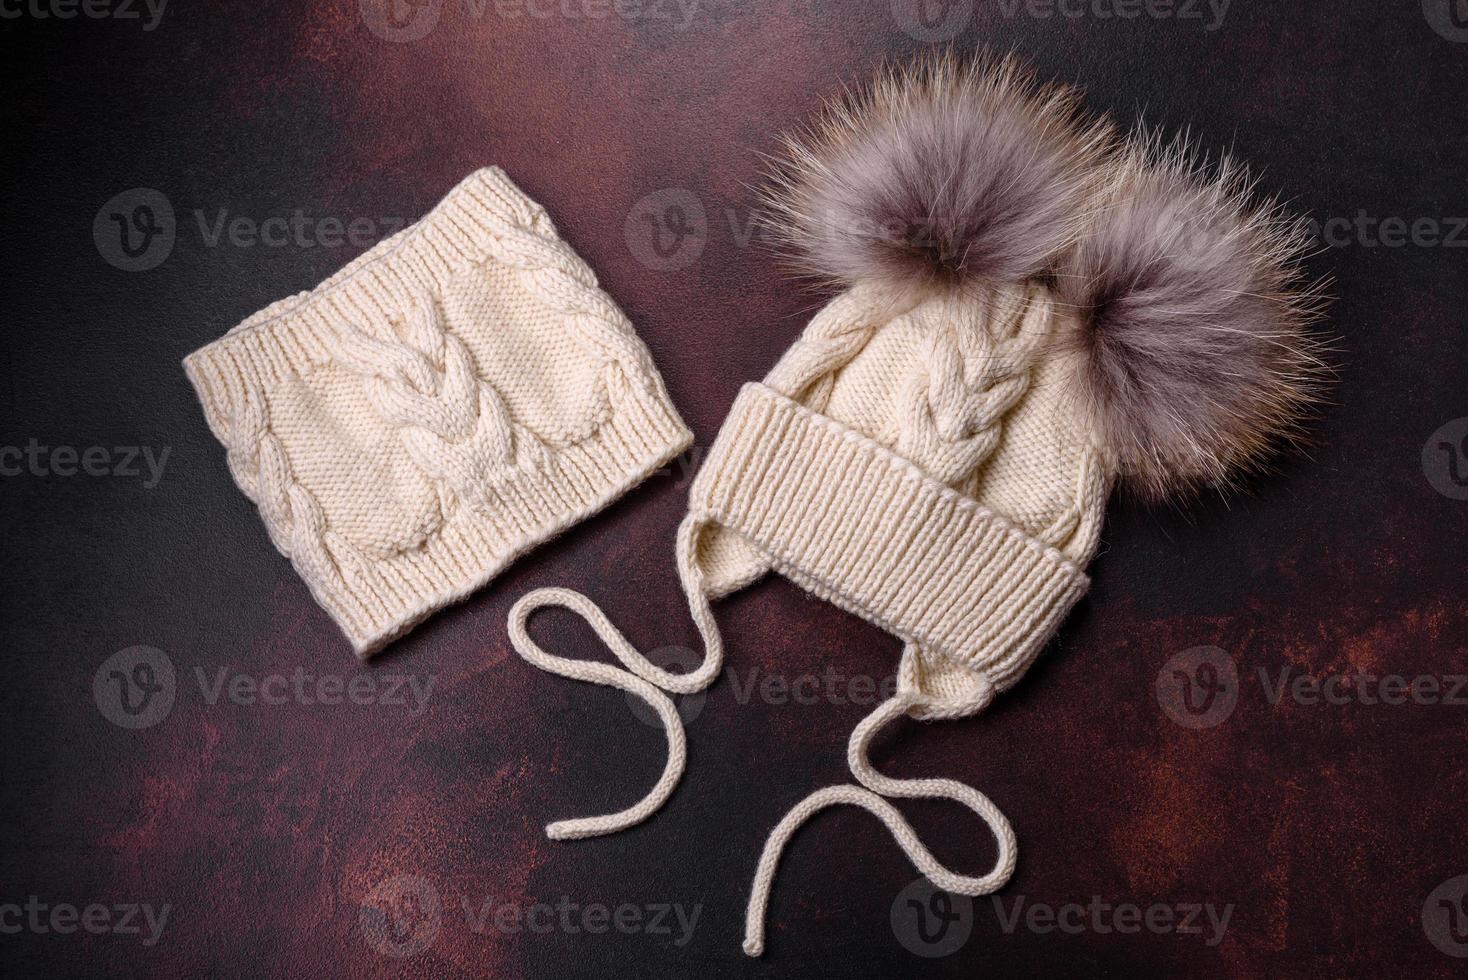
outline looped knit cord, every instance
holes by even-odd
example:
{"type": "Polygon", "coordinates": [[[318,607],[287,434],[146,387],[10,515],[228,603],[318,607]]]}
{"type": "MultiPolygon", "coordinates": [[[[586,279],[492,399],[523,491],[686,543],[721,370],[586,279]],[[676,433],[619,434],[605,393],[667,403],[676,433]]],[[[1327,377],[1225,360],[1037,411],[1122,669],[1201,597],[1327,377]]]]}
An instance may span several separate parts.
{"type": "Polygon", "coordinates": [[[629,669],[642,659],[596,606],[582,594],[567,589],[547,588],[526,593],[512,608],[509,621],[510,637],[518,653],[534,666],[565,677],[620,689],[641,698],[658,715],[668,740],[668,755],[664,770],[656,784],[638,803],[610,815],[554,821],[545,828],[550,839],[579,839],[612,833],[639,824],[661,807],[676,786],[686,766],[686,736],[675,705],[662,690],[630,671],[608,664],[570,659],[547,653],[527,637],[526,622],[532,611],[547,606],[559,606],[580,614],[629,669]]]}
{"type": "MultiPolygon", "coordinates": [[[[922,707],[925,718],[956,718],[980,712],[993,699],[993,686],[985,683],[968,698],[935,700],[914,692],[901,692],[880,705],[855,728],[848,743],[848,765],[861,786],[832,786],[816,791],[791,809],[769,835],[759,860],[746,915],[745,953],[760,956],[764,943],[764,921],[780,857],[793,834],[817,812],[838,804],[858,805],[878,816],[913,863],[936,887],[958,894],[979,896],[1001,889],[1015,870],[1018,844],[1008,819],[982,792],[955,780],[942,778],[897,779],[878,772],[867,758],[870,742],[880,728],[907,711],[922,707]],[[966,876],[946,869],[930,852],[904,817],[883,796],[910,798],[947,798],[969,807],[990,827],[999,849],[994,868],[984,876],[966,876]]],[[[511,609],[508,626],[511,642],[521,656],[536,667],[572,679],[617,688],[641,698],[657,714],[668,740],[668,756],[660,778],[638,803],[608,815],[555,821],[545,828],[550,839],[579,839],[614,833],[640,823],[660,809],[675,788],[686,767],[686,735],[676,708],[665,692],[692,693],[710,684],[722,663],[722,643],[707,600],[699,590],[689,590],[689,599],[708,651],[703,663],[691,674],[673,675],[653,664],[635,649],[595,603],[579,592],[563,588],[542,588],[526,594],[511,609]],[[529,638],[526,625],[533,611],[552,606],[564,608],[582,617],[626,668],[551,655],[529,638]]],[[[685,588],[698,582],[685,576],[685,588]]]]}
{"type": "Polygon", "coordinates": [[[901,692],[881,704],[854,729],[848,744],[848,765],[861,786],[839,785],[817,790],[792,808],[769,835],[758,863],[747,908],[743,949],[749,956],[761,956],[764,946],[764,924],[773,884],[783,850],[795,832],[815,814],[832,806],[844,804],[862,806],[883,822],[913,864],[935,887],[957,894],[976,896],[989,894],[1003,887],[1012,875],[1017,861],[1017,842],[1008,819],[982,792],[955,780],[940,778],[895,779],[877,772],[868,759],[868,747],[876,732],[891,720],[916,707],[925,707],[925,718],[953,718],[980,712],[993,699],[993,687],[985,683],[973,697],[930,704],[931,699],[912,692],[901,692]],[[905,818],[884,796],[911,798],[947,798],[971,808],[989,827],[998,844],[994,869],[979,877],[962,875],[945,868],[931,853],[905,818]]]}
{"type": "Polygon", "coordinates": [[[547,826],[547,835],[554,839],[582,838],[612,833],[639,824],[658,810],[676,787],[686,766],[686,736],[676,708],[666,693],[687,694],[704,689],[717,677],[723,662],[722,639],[694,559],[698,524],[686,519],[680,528],[677,549],[680,579],[694,620],[705,644],[705,659],[695,671],[675,675],[654,664],[637,650],[594,602],[581,593],[565,588],[541,588],[526,594],[511,608],[508,625],[512,645],[525,660],[541,669],[573,679],[615,687],[643,699],[657,714],[668,739],[669,753],[662,775],[640,802],[614,814],[554,822],[547,826]],[[526,625],[531,613],[544,607],[561,607],[579,615],[626,668],[549,654],[529,637],[526,625]]]}
{"type": "MultiPolygon", "coordinates": [[[[763,473],[774,485],[785,486],[761,461],[742,457],[745,437],[794,443],[824,459],[816,447],[825,429],[801,435],[753,407],[744,410],[762,417],[722,434],[690,498],[690,513],[681,526],[677,549],[680,580],[707,651],[704,662],[691,674],[673,675],[648,662],[588,597],[564,588],[541,589],[524,596],[511,611],[509,629],[512,645],[529,663],[560,675],[619,688],[643,699],[655,710],[668,736],[669,756],[661,777],[638,803],[618,813],[550,824],[552,838],[612,833],[646,819],[668,800],[686,763],[685,733],[668,693],[691,693],[711,684],[722,664],[722,645],[698,561],[697,534],[708,520],[750,534],[784,572],[829,598],[822,569],[853,590],[861,576],[827,569],[817,556],[780,546],[785,520],[755,490],[764,480],[737,481],[712,498],[703,483],[717,484],[722,468],[763,473]],[[573,660],[549,654],[530,639],[524,627],[531,612],[556,605],[577,613],[591,626],[622,666],[573,660]],[[743,513],[758,508],[760,520],[743,513]]],[[[960,894],[983,895],[1001,888],[1014,872],[1018,846],[1008,820],[982,792],[955,780],[938,778],[897,779],[880,774],[868,760],[868,747],[877,730],[904,713],[925,720],[956,718],[981,712],[994,697],[994,682],[984,670],[965,671],[965,684],[927,689],[920,674],[921,648],[909,641],[899,693],[872,712],[851,734],[847,761],[857,784],[822,788],[795,805],[770,833],[758,862],[746,916],[745,952],[759,956],[764,944],[764,921],[780,858],[792,835],[817,812],[840,803],[863,807],[881,820],[914,864],[936,887],[960,894]],[[888,797],[948,799],[968,807],[988,825],[998,843],[995,866],[983,876],[959,875],[940,864],[888,797]]],[[[928,322],[909,383],[896,394],[899,457],[920,460],[928,479],[943,487],[977,468],[998,446],[1006,416],[1030,389],[1030,367],[1048,335],[1052,310],[1034,290],[995,296],[992,309],[969,330],[961,318],[942,316],[928,322]]],[[[766,387],[745,395],[781,416],[813,412],[830,401],[832,379],[866,347],[882,318],[872,316],[873,300],[858,287],[828,304],[771,372],[766,387]]],[[[989,524],[985,523],[954,540],[1008,541],[1013,531],[989,524]]],[[[995,580],[981,571],[968,573],[1000,601],[1015,588],[1013,581],[995,580]]],[[[942,619],[915,620],[915,634],[951,639],[942,619]]],[[[1011,563],[995,560],[993,568],[1031,569],[1030,552],[1018,547],[1011,563]]],[[[908,510],[929,499],[913,484],[902,493],[908,510]]],[[[1063,563],[1052,569],[1069,595],[1072,577],[1063,563]]],[[[956,647],[965,651],[980,649],[961,641],[972,630],[959,630],[956,647]]],[[[870,611],[857,589],[848,594],[857,609],[870,611]]],[[[879,446],[870,465],[881,474],[879,446]]],[[[784,499],[801,500],[792,488],[786,486],[784,499]]],[[[1006,619],[982,620],[1002,627],[1006,619]]],[[[993,616],[1012,615],[996,606],[993,616]]]]}

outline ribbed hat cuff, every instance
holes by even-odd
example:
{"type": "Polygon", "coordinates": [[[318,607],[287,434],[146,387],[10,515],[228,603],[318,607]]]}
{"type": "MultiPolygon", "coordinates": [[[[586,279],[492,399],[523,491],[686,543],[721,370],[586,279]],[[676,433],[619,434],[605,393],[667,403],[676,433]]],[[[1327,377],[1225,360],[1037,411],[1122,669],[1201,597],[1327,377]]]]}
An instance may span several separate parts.
{"type": "Polygon", "coordinates": [[[690,511],[699,519],[730,528],[748,539],[777,570],[810,591],[910,642],[983,672],[997,689],[1007,688],[1025,671],[1090,583],[1076,562],[1023,532],[1010,521],[926,475],[917,466],[841,423],[812,411],[764,385],[751,382],[743,387],[691,490],[690,511]]]}

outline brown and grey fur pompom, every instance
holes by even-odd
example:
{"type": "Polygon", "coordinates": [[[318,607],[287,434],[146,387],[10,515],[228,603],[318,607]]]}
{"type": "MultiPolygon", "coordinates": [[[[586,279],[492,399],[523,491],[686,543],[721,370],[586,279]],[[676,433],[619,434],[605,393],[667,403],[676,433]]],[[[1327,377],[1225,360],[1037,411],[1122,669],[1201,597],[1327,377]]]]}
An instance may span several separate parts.
{"type": "Polygon", "coordinates": [[[1114,155],[1092,224],[1056,270],[1056,296],[1078,315],[1076,396],[1082,412],[1127,486],[1154,501],[1205,486],[1218,486],[1257,464],[1274,442],[1295,437],[1303,411],[1317,398],[1325,373],[1320,346],[1308,328],[1319,312],[1318,290],[1302,286],[1297,264],[1307,240],[1301,229],[1276,203],[1254,201],[1248,176],[1226,158],[1211,168],[1194,162],[1186,144],[1164,148],[1156,139],[1136,138],[1114,155]]]}
{"type": "Polygon", "coordinates": [[[1153,500],[1218,484],[1257,464],[1272,443],[1295,436],[1302,413],[1317,396],[1325,371],[1309,327],[1318,310],[1318,291],[1302,286],[1296,266],[1306,238],[1275,203],[1255,201],[1247,175],[1226,160],[1210,168],[1193,163],[1186,145],[1163,148],[1154,138],[1119,139],[1110,123],[1086,119],[1071,89],[1039,85],[1010,58],[963,61],[943,55],[904,71],[883,71],[872,87],[829,108],[811,131],[789,138],[767,195],[767,219],[803,271],[837,287],[868,282],[896,300],[921,291],[1039,280],[1048,283],[1069,322],[1068,342],[1076,351],[1075,398],[1083,424],[1106,452],[1123,484],[1153,500]]]}
{"type": "Polygon", "coordinates": [[[869,88],[828,108],[810,131],[787,138],[766,202],[769,222],[803,271],[836,286],[871,280],[899,294],[916,287],[949,287],[968,281],[1018,282],[1042,273],[1073,240],[1093,190],[1096,167],[1109,141],[1111,126],[1081,121],[1075,94],[1065,87],[1037,85],[1012,59],[963,61],[943,55],[902,71],[886,70],[869,88]]]}

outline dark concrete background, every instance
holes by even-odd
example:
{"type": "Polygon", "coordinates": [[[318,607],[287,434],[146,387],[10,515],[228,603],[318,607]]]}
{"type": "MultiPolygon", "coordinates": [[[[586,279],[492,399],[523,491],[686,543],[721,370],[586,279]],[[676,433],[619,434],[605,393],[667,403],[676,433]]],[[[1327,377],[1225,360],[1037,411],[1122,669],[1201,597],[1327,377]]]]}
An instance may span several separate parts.
{"type": "MultiPolygon", "coordinates": [[[[169,3],[161,15],[57,18],[52,0],[4,4],[5,16],[5,322],[0,367],[0,445],[169,449],[162,478],[22,473],[0,478],[3,780],[0,957],[32,975],[671,976],[1462,975],[1468,936],[1463,890],[1468,706],[1348,696],[1342,705],[1269,695],[1282,670],[1317,678],[1398,675],[1450,691],[1468,667],[1464,576],[1468,505],[1439,428],[1468,414],[1466,230],[1468,13],[1434,0],[1270,3],[1147,7],[1072,5],[1073,17],[1003,0],[902,0],[603,5],[591,0],[405,6],[388,22],[374,3],[169,3]],[[989,792],[1018,828],[1022,860],[1000,910],[980,899],[957,951],[931,959],[892,905],[916,874],[869,814],[828,811],[794,841],[775,889],[767,956],[748,963],[738,948],[748,883],[764,836],[794,800],[845,778],[844,740],[868,709],[839,681],[812,705],[747,693],[750,679],[889,675],[898,641],[774,578],[719,605],[730,666],[689,726],[691,769],[665,811],[636,830],[596,842],[548,843],[543,822],[627,805],[656,777],[664,747],[617,694],[543,675],[511,654],[503,625],[511,602],[530,587],[563,583],[593,595],[643,648],[698,645],[672,570],[672,539],[688,483],[677,468],[520,562],[484,592],[423,625],[371,667],[360,667],[234,487],[178,361],[269,301],[311,286],[482,164],[497,163],[546,208],[637,325],[703,448],[743,382],[766,372],[822,297],[790,285],[748,230],[761,153],[841,84],[948,39],[1019,50],[1044,75],[1083,85],[1090,105],[1234,150],[1299,209],[1338,224],[1309,267],[1332,280],[1341,379],[1311,457],[1287,460],[1246,495],[1171,512],[1114,504],[1090,594],[1030,676],[979,719],[888,732],[875,755],[886,772],[954,776],[989,792]],[[701,904],[694,935],[474,930],[468,906],[701,904]],[[298,669],[341,678],[411,676],[434,684],[427,706],[209,703],[216,678],[288,676],[298,669]],[[1002,925],[1017,903],[1233,906],[1223,940],[1178,932],[1122,934],[1091,921],[1075,934],[1002,925]],[[111,197],[138,187],[160,191],[176,213],[176,242],[155,269],[129,273],[109,263],[93,219],[111,197]],[[135,731],[110,722],[105,661],[139,643],[163,651],[176,672],[172,710],[135,731]],[[1236,707],[1213,728],[1175,723],[1170,657],[1215,646],[1237,670],[1236,707]],[[43,932],[5,904],[170,906],[160,936],[43,932]],[[338,246],[210,243],[220,213],[258,223],[299,210],[308,218],[368,219],[363,239],[338,246]],[[642,200],[670,190],[703,206],[706,226],[669,261],[649,249],[642,200]],[[400,897],[392,923],[413,956],[384,955],[362,914],[403,884],[431,888],[441,913],[400,897]],[[1392,218],[1439,230],[1398,244],[1392,218]]],[[[942,859],[964,870],[986,867],[993,847],[971,814],[949,803],[903,804],[942,859]]],[[[550,613],[535,623],[543,642],[573,656],[605,656],[587,628],[550,613]]]]}

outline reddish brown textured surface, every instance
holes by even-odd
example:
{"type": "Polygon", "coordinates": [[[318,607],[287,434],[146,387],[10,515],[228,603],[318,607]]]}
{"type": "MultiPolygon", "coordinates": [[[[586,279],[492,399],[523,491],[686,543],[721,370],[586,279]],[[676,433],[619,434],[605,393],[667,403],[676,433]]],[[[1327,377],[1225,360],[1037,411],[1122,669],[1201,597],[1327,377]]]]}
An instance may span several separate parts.
{"type": "MultiPolygon", "coordinates": [[[[1001,0],[916,3],[903,0],[618,5],[587,2],[401,5],[401,25],[439,17],[421,40],[384,41],[376,2],[168,5],[158,22],[24,15],[0,24],[8,50],[35,63],[0,109],[19,168],[7,188],[8,321],[0,367],[0,444],[170,448],[162,480],[4,475],[3,644],[4,852],[0,867],[0,958],[31,975],[673,976],[1461,975],[1468,936],[1462,889],[1427,899],[1468,869],[1464,835],[1468,704],[1319,703],[1270,693],[1281,675],[1433,678],[1448,691],[1468,669],[1464,561],[1468,508],[1430,437],[1468,412],[1466,230],[1463,91],[1468,49],[1442,3],[1231,4],[1163,5],[1201,17],[1102,16],[1114,3],[1074,5],[1075,18],[1001,0]],[[677,590],[670,548],[688,481],[678,466],[524,560],[472,600],[429,621],[370,667],[360,667],[236,492],[177,361],[268,301],[312,285],[366,247],[210,243],[217,217],[306,216],[414,220],[471,168],[497,163],[542,204],[636,323],[703,448],[743,382],[765,373],[822,297],[792,286],[749,233],[761,153],[840,85],[929,48],[949,25],[959,47],[1015,48],[1045,75],[1083,85],[1090,105],[1230,147],[1315,218],[1436,220],[1444,243],[1390,246],[1354,230],[1310,259],[1312,273],[1333,276],[1341,382],[1310,459],[1287,460],[1248,495],[1167,513],[1114,504],[1091,592],[1030,676],[979,719],[886,732],[875,755],[886,772],[957,777],[990,793],[1019,831],[1022,862],[1000,905],[976,900],[968,939],[937,958],[891,912],[915,872],[868,814],[833,810],[798,835],[775,887],[768,954],[752,963],[738,950],[746,891],[764,834],[810,789],[844,780],[844,739],[868,708],[837,692],[807,705],[758,693],[761,679],[890,674],[898,641],[773,579],[720,604],[730,665],[689,725],[691,769],[665,811],[638,829],[603,841],[547,842],[543,823],[629,804],[657,774],[663,744],[618,695],[540,674],[509,651],[504,615],[526,588],[559,583],[588,592],[645,648],[698,644],[677,590]],[[399,705],[242,704],[208,695],[219,674],[257,679],[295,672],[434,683],[423,711],[399,705]],[[177,213],[177,243],[157,268],[129,274],[105,262],[91,228],[104,201],[137,186],[160,190],[177,213]],[[139,643],[164,651],[177,672],[173,709],[152,728],[125,730],[100,711],[93,678],[113,653],[139,643]],[[1005,928],[1018,901],[1026,905],[1230,906],[1223,938],[1171,931],[1120,933],[1087,912],[1080,929],[1005,928]],[[699,907],[690,939],[656,932],[497,929],[493,910],[574,904],[699,907]],[[1211,646],[1238,670],[1237,707],[1217,726],[1192,729],[1172,720],[1171,657],[1211,646]],[[26,903],[169,906],[159,937],[41,931],[23,915],[26,903]],[[642,200],[671,190],[704,207],[703,252],[680,269],[649,262],[642,200]],[[385,935],[369,910],[391,904],[385,935]]],[[[984,867],[993,848],[971,815],[947,803],[903,805],[942,859],[965,870],[984,867]]],[[[573,656],[604,656],[587,628],[550,613],[534,623],[541,642],[573,656]]]]}

